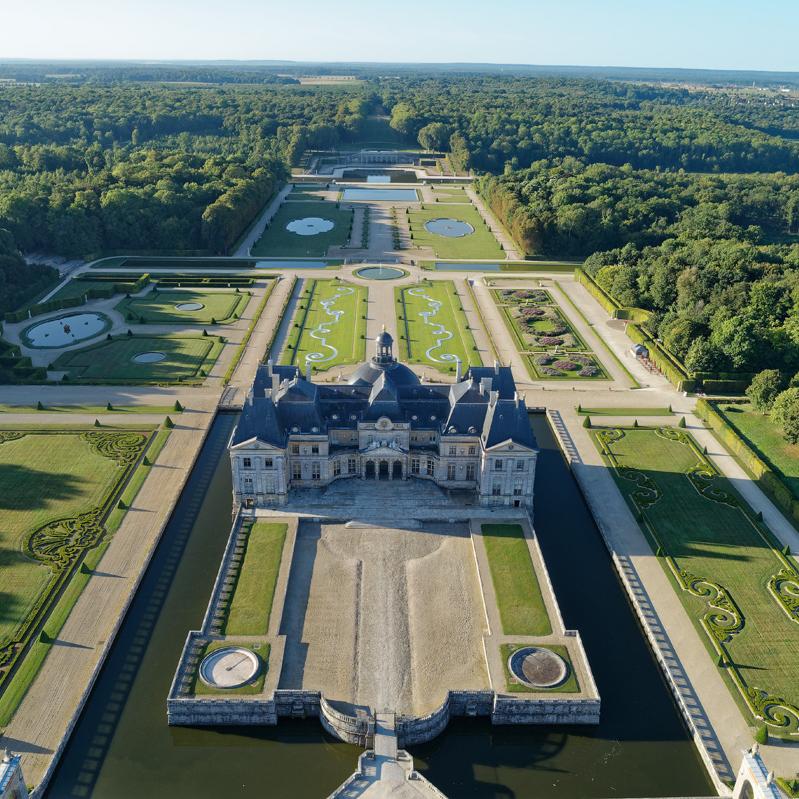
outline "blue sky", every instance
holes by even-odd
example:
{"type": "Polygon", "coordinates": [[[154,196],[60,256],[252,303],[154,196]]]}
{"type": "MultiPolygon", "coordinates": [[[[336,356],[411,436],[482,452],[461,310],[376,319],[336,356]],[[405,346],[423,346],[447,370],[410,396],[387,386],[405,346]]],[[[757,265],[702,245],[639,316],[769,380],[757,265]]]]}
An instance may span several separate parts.
{"type": "Polygon", "coordinates": [[[243,59],[475,62],[791,70],[799,70],[799,3],[794,0],[555,0],[369,0],[93,0],[1,0],[2,26],[0,33],[0,58],[243,59]]]}

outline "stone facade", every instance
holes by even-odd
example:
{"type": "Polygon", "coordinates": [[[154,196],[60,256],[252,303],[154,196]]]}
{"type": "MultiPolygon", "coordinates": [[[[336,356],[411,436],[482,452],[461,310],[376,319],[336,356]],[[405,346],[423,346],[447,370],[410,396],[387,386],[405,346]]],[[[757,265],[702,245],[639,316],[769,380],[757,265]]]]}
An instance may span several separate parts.
{"type": "Polygon", "coordinates": [[[235,504],[251,507],[286,504],[293,488],[324,487],[339,479],[429,480],[445,489],[474,490],[481,505],[532,506],[537,449],[524,400],[518,396],[511,371],[508,367],[473,367],[453,384],[421,383],[416,374],[393,358],[391,337],[384,331],[378,338],[376,355],[361,366],[347,384],[315,384],[295,367],[261,366],[230,444],[235,504]]]}

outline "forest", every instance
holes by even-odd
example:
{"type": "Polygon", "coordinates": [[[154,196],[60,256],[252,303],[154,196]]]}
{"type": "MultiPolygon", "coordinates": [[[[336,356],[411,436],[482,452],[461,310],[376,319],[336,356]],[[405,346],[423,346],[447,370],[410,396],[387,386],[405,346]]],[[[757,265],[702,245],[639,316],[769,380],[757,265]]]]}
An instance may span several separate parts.
{"type": "MultiPolygon", "coordinates": [[[[518,70],[501,74],[486,69],[357,67],[353,71],[361,80],[342,86],[300,86],[303,65],[85,65],[74,68],[5,63],[0,70],[0,182],[0,228],[4,229],[0,267],[5,307],[26,299],[17,250],[80,257],[119,252],[225,255],[306,151],[374,140],[377,119],[394,140],[446,153],[453,168],[474,173],[479,190],[528,257],[586,258],[586,270],[621,303],[652,311],[648,326],[692,370],[747,371],[768,366],[792,373],[799,369],[799,176],[799,118],[795,92],[780,91],[774,75],[753,89],[743,78],[719,85],[720,77],[667,84],[641,73],[636,80],[518,70]]],[[[45,275],[29,273],[30,297],[45,275]]]]}

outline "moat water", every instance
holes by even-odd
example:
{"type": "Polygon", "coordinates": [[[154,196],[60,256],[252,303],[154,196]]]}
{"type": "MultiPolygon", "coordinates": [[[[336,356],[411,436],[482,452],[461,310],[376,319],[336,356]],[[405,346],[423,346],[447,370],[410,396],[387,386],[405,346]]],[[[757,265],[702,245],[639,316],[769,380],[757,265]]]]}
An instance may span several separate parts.
{"type": "MultiPolygon", "coordinates": [[[[230,526],[230,473],[225,447],[236,417],[223,414],[217,419],[48,791],[48,798],[138,799],[142,796],[201,799],[221,796],[323,799],[354,770],[359,750],[325,735],[317,721],[282,721],[276,728],[218,729],[169,728],[166,724],[165,699],[187,631],[200,625],[230,526]]],[[[602,698],[602,722],[594,728],[499,728],[482,719],[457,720],[436,741],[411,749],[418,769],[449,796],[488,799],[692,796],[713,795],[712,788],[631,611],[591,517],[557,447],[544,417],[533,417],[541,451],[537,473],[535,523],[567,627],[580,629],[602,698]]]]}

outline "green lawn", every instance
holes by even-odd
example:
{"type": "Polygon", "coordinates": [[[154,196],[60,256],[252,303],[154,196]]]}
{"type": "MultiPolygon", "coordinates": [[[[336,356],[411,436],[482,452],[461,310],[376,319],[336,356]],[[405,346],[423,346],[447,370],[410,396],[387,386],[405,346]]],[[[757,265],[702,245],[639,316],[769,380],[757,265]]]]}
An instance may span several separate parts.
{"type": "Polygon", "coordinates": [[[505,635],[549,635],[552,631],[550,622],[530,555],[527,541],[520,525],[512,524],[483,524],[481,527],[503,630],[505,635]]]}
{"type": "Polygon", "coordinates": [[[723,417],[755,451],[784,481],[795,497],[799,498],[799,445],[791,444],[784,439],[778,426],[774,424],[768,416],[754,411],[750,405],[719,402],[712,405],[723,417]]]}
{"type": "Polygon", "coordinates": [[[286,524],[257,521],[252,526],[248,535],[245,556],[239,572],[224,631],[226,635],[266,635],[269,625],[269,621],[287,528],[286,524]]]}
{"type": "Polygon", "coordinates": [[[337,203],[322,201],[294,202],[288,201],[283,203],[262,236],[251,250],[251,256],[314,257],[325,257],[329,247],[346,245],[353,215],[351,210],[339,207],[337,203]],[[302,219],[308,217],[318,217],[334,222],[334,226],[330,231],[309,236],[305,236],[289,231],[286,226],[294,220],[302,219]]]}
{"type": "Polygon", "coordinates": [[[540,648],[551,650],[563,658],[568,667],[568,674],[565,680],[559,685],[549,688],[531,688],[521,683],[513,676],[508,667],[508,661],[512,654],[519,649],[524,648],[530,644],[506,644],[501,645],[500,649],[506,683],[506,690],[511,693],[579,693],[581,689],[568,651],[566,646],[549,644],[540,648]]]}
{"type": "Polygon", "coordinates": [[[436,186],[433,191],[439,203],[447,203],[470,204],[471,200],[462,187],[447,187],[445,188],[436,186]]]}
{"type": "Polygon", "coordinates": [[[394,289],[400,336],[400,356],[409,362],[431,366],[443,372],[455,372],[456,359],[461,361],[464,371],[467,366],[483,364],[469,326],[453,281],[430,281],[418,285],[394,289]]]}
{"type": "MultiPolygon", "coordinates": [[[[721,669],[740,705],[748,691],[753,690],[757,706],[784,705],[789,722],[783,731],[799,732],[799,609],[790,594],[792,579],[799,590],[799,576],[791,563],[781,554],[769,532],[754,517],[727,480],[718,474],[687,433],[673,428],[613,428],[594,430],[595,441],[613,470],[613,476],[626,499],[638,511],[642,526],[654,548],[661,547],[661,560],[694,624],[698,627],[715,661],[722,655],[730,665],[721,669]],[[775,591],[768,584],[779,574],[775,591]],[[785,600],[779,603],[775,592],[785,600]]],[[[780,732],[777,726],[769,727],[773,733],[780,732]]]]}
{"type": "Polygon", "coordinates": [[[160,290],[156,288],[141,297],[125,298],[116,306],[116,310],[125,316],[128,321],[134,323],[146,322],[156,324],[221,324],[235,321],[233,314],[240,315],[249,299],[248,294],[231,291],[209,291],[193,289],[160,290]],[[182,310],[176,306],[187,303],[200,304],[202,308],[191,310],[182,310]]]}
{"type": "Polygon", "coordinates": [[[504,260],[505,253],[477,210],[471,203],[442,208],[436,203],[423,205],[418,209],[410,209],[407,218],[410,225],[414,247],[431,247],[438,258],[461,259],[489,259],[504,260]],[[424,224],[438,218],[447,218],[459,220],[469,224],[475,229],[473,234],[452,238],[428,232],[424,224]]]}
{"type": "MultiPolygon", "coordinates": [[[[146,444],[150,433],[142,430],[75,429],[21,430],[11,428],[0,431],[0,612],[0,659],[4,659],[2,649],[16,642],[25,644],[39,619],[46,615],[57,591],[69,580],[73,566],[86,550],[98,544],[105,533],[104,517],[109,511],[115,494],[132,469],[146,444]]],[[[0,668],[0,683],[5,675],[0,668]]]]}
{"type": "Polygon", "coordinates": [[[368,288],[337,280],[321,279],[308,281],[305,287],[295,314],[294,323],[280,360],[281,364],[297,364],[304,372],[307,361],[312,363],[315,370],[322,371],[338,366],[362,362],[365,358],[365,342],[368,288]]]}
{"type": "Polygon", "coordinates": [[[85,405],[81,404],[67,405],[43,405],[42,409],[34,405],[18,405],[0,404],[0,413],[17,413],[24,414],[38,412],[59,413],[94,414],[104,414],[108,413],[121,414],[139,414],[174,415],[182,411],[175,410],[174,405],[168,406],[134,405],[112,405],[111,410],[105,405],[85,405]]]}
{"type": "Polygon", "coordinates": [[[53,364],[53,369],[66,371],[70,381],[101,383],[152,382],[173,383],[181,380],[198,380],[203,378],[201,370],[208,372],[219,355],[223,345],[217,337],[189,336],[122,336],[84,349],[63,353],[53,364]],[[165,360],[154,363],[136,363],[132,361],[135,356],[146,352],[158,352],[166,354],[165,360]]]}

